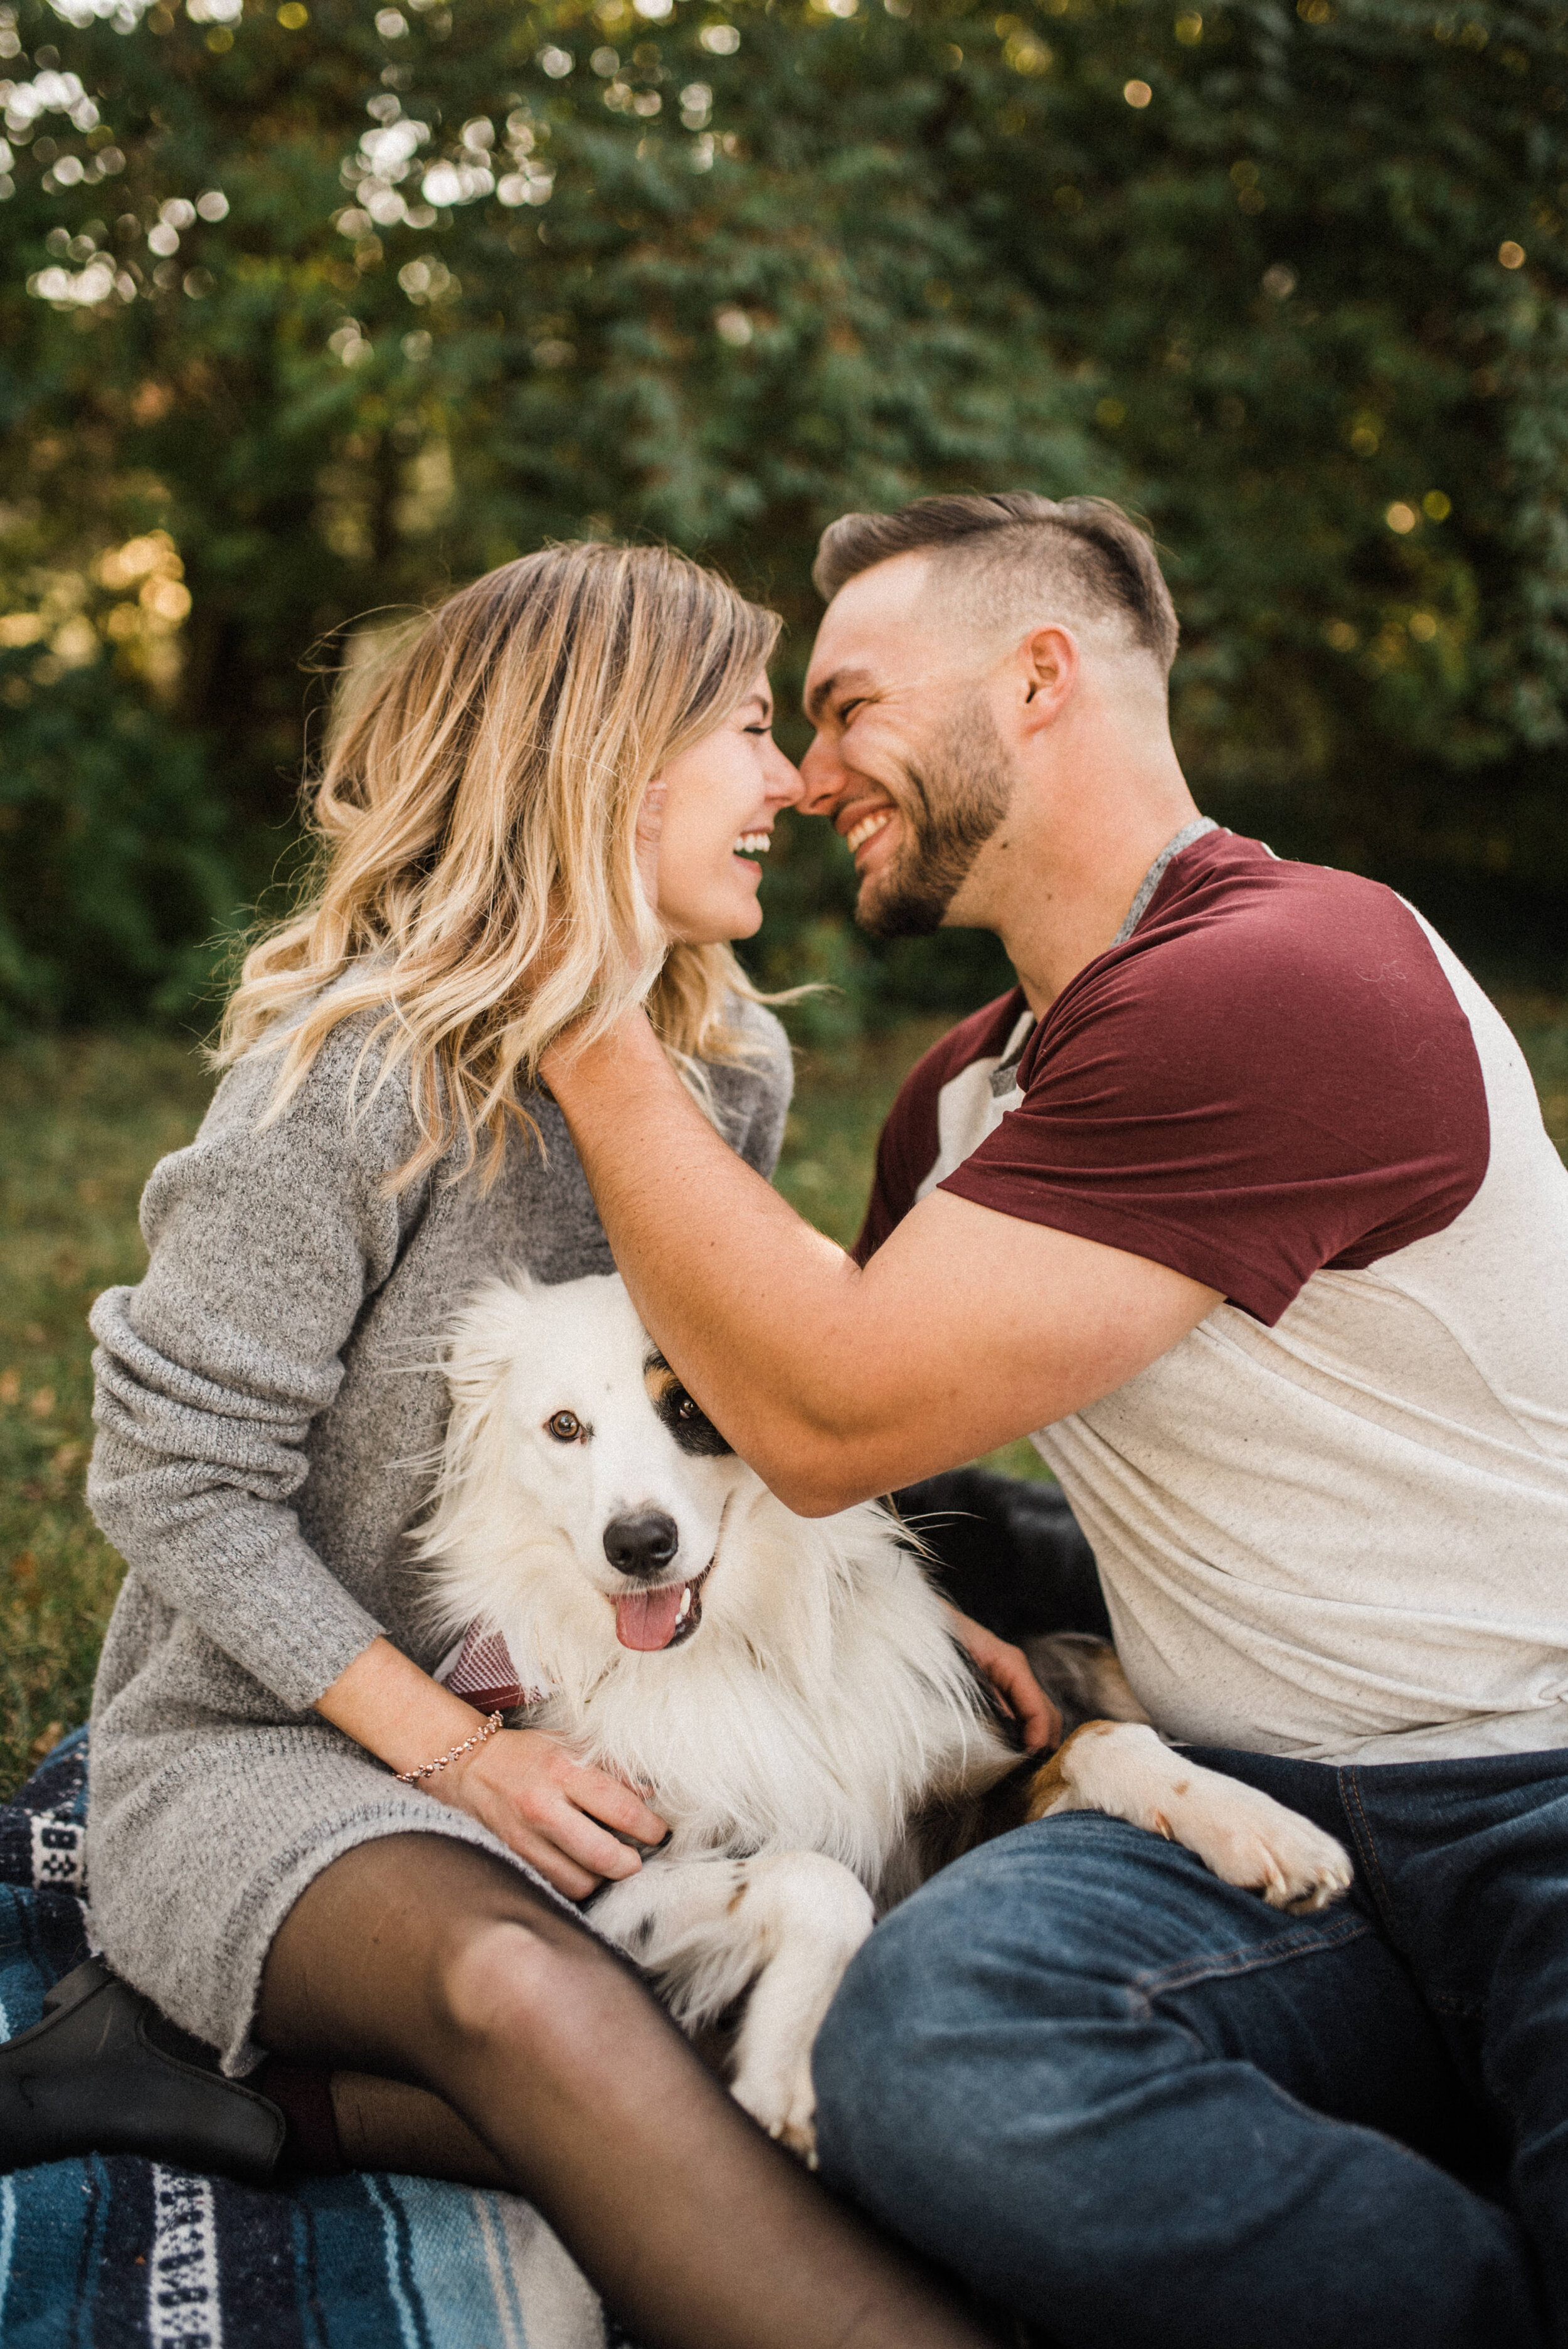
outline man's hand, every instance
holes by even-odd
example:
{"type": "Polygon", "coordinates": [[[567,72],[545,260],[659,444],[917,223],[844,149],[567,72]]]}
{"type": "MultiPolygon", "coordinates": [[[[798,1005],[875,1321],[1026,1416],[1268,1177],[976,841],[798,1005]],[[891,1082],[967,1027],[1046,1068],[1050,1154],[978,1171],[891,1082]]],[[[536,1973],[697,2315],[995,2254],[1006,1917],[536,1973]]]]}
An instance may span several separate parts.
{"type": "Polygon", "coordinates": [[[639,1872],[641,1858],[618,1835],[646,1847],[657,1846],[668,1833],[667,1826],[632,1789],[601,1771],[576,1764],[559,1743],[544,1733],[524,1731],[502,1731],[428,1782],[429,1791],[479,1820],[572,1900],[584,1899],[604,1879],[620,1879],[639,1872]]]}
{"type": "Polygon", "coordinates": [[[993,1689],[1005,1712],[1016,1721],[1026,1753],[1052,1751],[1059,1742],[1062,1723],[1058,1710],[1041,1690],[1023,1651],[1001,1639],[944,1601],[944,1605],[955,1637],[993,1689]]]}

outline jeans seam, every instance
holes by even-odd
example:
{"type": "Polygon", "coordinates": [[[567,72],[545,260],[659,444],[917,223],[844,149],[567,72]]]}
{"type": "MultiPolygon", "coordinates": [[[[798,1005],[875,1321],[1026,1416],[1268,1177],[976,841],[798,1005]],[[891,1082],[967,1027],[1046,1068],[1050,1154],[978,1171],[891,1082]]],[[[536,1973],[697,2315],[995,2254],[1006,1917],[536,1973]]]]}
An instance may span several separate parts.
{"type": "Polygon", "coordinates": [[[1356,1766],[1346,1765],[1338,1770],[1342,1803],[1352,1837],[1364,1865],[1387,1933],[1393,1938],[1394,1921],[1392,1902],[1362,1800],[1356,1766]]]}
{"type": "Polygon", "coordinates": [[[1210,1980],[1230,1979],[1327,1950],[1336,1950],[1375,1931],[1369,1920],[1347,1915],[1327,1929],[1302,1927],[1265,1945],[1251,1944],[1201,1960],[1192,1959],[1181,1965],[1137,1976],[1128,1984],[1128,1996],[1148,2010],[1158,1997],[1210,1980]]]}

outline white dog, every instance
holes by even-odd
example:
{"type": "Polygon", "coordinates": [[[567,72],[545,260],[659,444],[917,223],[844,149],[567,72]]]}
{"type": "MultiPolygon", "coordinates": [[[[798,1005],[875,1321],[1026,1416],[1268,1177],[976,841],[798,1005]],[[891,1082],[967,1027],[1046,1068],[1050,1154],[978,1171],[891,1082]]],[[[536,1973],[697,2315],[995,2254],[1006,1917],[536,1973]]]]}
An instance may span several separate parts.
{"type": "Polygon", "coordinates": [[[446,1353],[453,1408],[431,1513],[418,1539],[446,1629],[463,1635],[441,1669],[455,1685],[526,1705],[528,1725],[560,1738],[577,1757],[644,1789],[672,1833],[635,1876],[594,1896],[593,1923],[648,1969],[678,2021],[694,2033],[738,2007],[730,2081],[737,2098],[771,2133],[810,2156],[812,2140],[811,2045],[843,1971],[877,1916],[957,1852],[1011,1824],[1070,1808],[1101,1809],[1181,1841],[1220,1875],[1282,1907],[1316,1908],[1346,1889],[1352,1871],[1336,1842],[1254,1789],[1181,1760],[1143,1723],[1106,1646],[1079,1640],[1033,1644],[1037,1669],[1105,1659],[1090,1704],[1123,1716],[1088,1723],[1044,1765],[1021,1765],[907,1537],[877,1504],[809,1521],[784,1508],[690,1399],[645,1333],[619,1279],[609,1275],[543,1288],[523,1276],[488,1284],[462,1311],[446,1353]]]}

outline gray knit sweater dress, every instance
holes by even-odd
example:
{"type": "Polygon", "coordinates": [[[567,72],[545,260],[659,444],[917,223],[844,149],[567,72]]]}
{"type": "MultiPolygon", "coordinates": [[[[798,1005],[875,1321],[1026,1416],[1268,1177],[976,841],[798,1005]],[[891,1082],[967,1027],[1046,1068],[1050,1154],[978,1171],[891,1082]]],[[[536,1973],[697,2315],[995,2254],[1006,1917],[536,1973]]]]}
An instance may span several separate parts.
{"type": "MultiPolygon", "coordinates": [[[[379,1631],[427,1669],[438,1661],[407,1543],[444,1434],[447,1391],[436,1362],[442,1330],[479,1282],[514,1264],[550,1284],[614,1267],[563,1120],[547,1099],[534,1103],[546,1154],[515,1133],[489,1195],[444,1164],[392,1200],[383,1185],[417,1141],[407,1087],[395,1078],[351,1121],[349,1082],[373,1019],[366,1014],[332,1033],[284,1116],[258,1132],[279,1065],[270,1055],[244,1060],[224,1077],[195,1142],[155,1168],[140,1207],[150,1265],[139,1287],[105,1291],[93,1309],[98,1428],[88,1495],[99,1524],[129,1566],[105,1641],[92,1712],[88,1872],[95,1938],[113,1967],[242,2073],[261,2057],[250,2033],[262,1966],[278,1926],[313,1877],[349,1847],[388,1834],[421,1829],[467,1841],[524,1867],[477,1821],[409,1787],[310,1708],[379,1631]]],[[[729,1140],[765,1175],[774,1169],[789,1095],[789,1054],[778,1021],[757,1006],[737,1005],[736,1018],[760,1047],[755,1061],[709,1071],[729,1140]]]]}

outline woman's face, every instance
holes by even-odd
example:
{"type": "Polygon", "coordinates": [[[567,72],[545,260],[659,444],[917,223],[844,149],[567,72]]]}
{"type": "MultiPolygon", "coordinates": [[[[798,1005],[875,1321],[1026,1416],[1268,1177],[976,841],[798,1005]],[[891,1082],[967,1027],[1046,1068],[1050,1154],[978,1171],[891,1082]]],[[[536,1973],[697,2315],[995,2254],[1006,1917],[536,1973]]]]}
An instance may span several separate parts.
{"type": "Polygon", "coordinates": [[[760,672],[750,694],[722,725],[670,761],[652,789],[664,796],[656,860],[656,910],[672,938],[695,946],[751,936],[760,926],[758,856],[767,853],[778,811],[799,801],[803,788],[799,775],[771,740],[772,698],[766,674],[760,672]]]}

